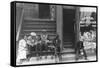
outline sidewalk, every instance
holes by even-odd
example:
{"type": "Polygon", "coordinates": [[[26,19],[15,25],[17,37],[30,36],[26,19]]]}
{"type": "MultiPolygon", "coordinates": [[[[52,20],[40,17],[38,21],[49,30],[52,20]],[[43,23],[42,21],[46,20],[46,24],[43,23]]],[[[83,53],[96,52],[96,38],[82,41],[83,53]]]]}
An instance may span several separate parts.
{"type": "Polygon", "coordinates": [[[84,57],[79,59],[79,60],[76,61],[75,58],[76,55],[74,54],[66,54],[62,55],[62,60],[60,62],[57,57],[55,60],[55,58],[51,59],[51,56],[47,56],[47,60],[44,55],[43,57],[42,55],[42,59],[38,60],[37,59],[36,57],[32,57],[28,63],[27,61],[22,63],[23,64],[17,64],[20,65],[24,65],[37,64],[43,64],[54,63],[58,62],[56,63],[69,62],[74,62],[87,61],[96,61],[96,55],[93,53],[87,55],[87,60],[84,59],[84,57]]]}

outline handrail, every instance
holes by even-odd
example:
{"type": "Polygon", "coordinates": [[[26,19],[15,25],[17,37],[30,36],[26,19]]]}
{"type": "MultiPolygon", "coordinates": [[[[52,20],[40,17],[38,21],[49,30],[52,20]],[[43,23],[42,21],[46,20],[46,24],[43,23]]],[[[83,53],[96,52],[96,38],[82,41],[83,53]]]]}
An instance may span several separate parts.
{"type": "Polygon", "coordinates": [[[23,17],[24,13],[24,9],[23,7],[22,12],[20,22],[17,33],[16,40],[17,41],[18,41],[21,29],[22,25],[23,17]]]}

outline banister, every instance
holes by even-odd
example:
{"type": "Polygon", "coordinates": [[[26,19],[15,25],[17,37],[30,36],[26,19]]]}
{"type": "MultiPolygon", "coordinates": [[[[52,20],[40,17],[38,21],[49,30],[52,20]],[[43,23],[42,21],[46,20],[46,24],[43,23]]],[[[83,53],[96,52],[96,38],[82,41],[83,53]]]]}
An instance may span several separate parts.
{"type": "Polygon", "coordinates": [[[23,7],[21,17],[19,25],[17,32],[16,41],[18,41],[21,29],[22,25],[23,17],[24,13],[24,9],[23,7]]]}

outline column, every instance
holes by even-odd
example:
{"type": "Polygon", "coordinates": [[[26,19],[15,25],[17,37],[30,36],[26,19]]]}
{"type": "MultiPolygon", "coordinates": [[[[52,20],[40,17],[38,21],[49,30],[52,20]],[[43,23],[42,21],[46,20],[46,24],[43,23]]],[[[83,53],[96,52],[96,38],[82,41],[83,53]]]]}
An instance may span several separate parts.
{"type": "Polygon", "coordinates": [[[62,6],[61,5],[57,5],[56,8],[56,20],[57,26],[56,24],[57,30],[58,35],[59,33],[59,37],[61,41],[61,46],[60,44],[61,51],[63,46],[62,40],[63,42],[63,35],[62,37],[63,33],[62,35],[63,31],[62,33],[63,29],[62,26],[63,28],[63,16],[62,12],[63,14],[62,10],[62,6]]]}

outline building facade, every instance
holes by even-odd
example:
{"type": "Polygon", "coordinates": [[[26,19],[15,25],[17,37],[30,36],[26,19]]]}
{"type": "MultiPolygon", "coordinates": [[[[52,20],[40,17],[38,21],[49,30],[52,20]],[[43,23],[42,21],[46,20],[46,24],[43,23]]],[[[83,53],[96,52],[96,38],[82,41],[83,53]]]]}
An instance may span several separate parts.
{"type": "MultiPolygon", "coordinates": [[[[63,56],[68,55],[72,55],[72,58],[71,56],[68,58],[66,59],[73,58],[75,59],[76,55],[77,42],[84,38],[84,43],[83,41],[84,47],[85,49],[90,49],[90,52],[87,50],[87,53],[92,54],[91,50],[93,47],[93,50],[96,49],[96,41],[97,43],[96,37],[97,25],[96,12],[96,8],[87,7],[83,7],[68,5],[59,5],[43,4],[35,4],[21,3],[17,3],[16,6],[16,39],[17,45],[19,41],[19,40],[23,38],[23,35],[27,35],[31,33],[31,32],[35,32],[37,35],[41,35],[43,32],[43,30],[45,30],[49,37],[49,39],[52,39],[56,37],[56,34],[58,34],[61,41],[60,47],[61,53],[63,56]]],[[[97,54],[93,52],[93,56],[94,56],[97,54]]],[[[20,46],[17,46],[17,47],[18,48],[20,46]]]]}

